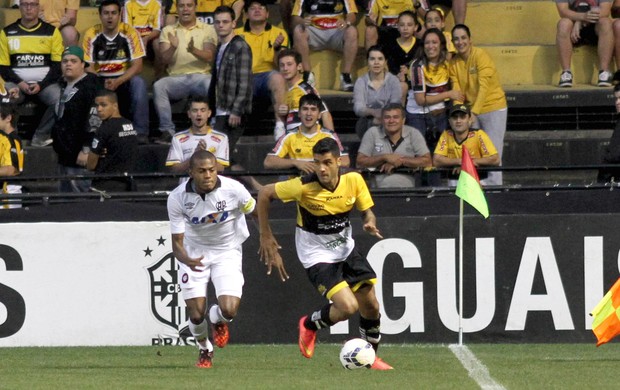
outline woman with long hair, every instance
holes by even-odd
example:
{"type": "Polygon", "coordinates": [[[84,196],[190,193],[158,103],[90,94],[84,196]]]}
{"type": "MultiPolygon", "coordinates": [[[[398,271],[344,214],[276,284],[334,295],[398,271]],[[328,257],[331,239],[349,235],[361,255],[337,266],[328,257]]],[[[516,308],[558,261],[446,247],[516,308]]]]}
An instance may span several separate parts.
{"type": "Polygon", "coordinates": [[[407,102],[407,124],[419,130],[425,137],[430,150],[434,150],[437,140],[442,132],[448,128],[448,118],[447,111],[449,100],[460,100],[464,98],[460,91],[451,89],[448,70],[446,42],[444,34],[437,28],[427,29],[422,38],[423,45],[420,50],[410,69],[411,86],[409,90],[407,102]]]}
{"type": "Polygon", "coordinates": [[[381,109],[389,103],[397,103],[402,104],[402,98],[400,82],[396,76],[388,72],[386,57],[381,46],[376,45],[369,48],[367,53],[368,71],[365,75],[357,79],[354,88],[354,112],[359,118],[356,125],[356,132],[360,140],[368,128],[381,124],[381,109]]]}
{"type": "MultiPolygon", "coordinates": [[[[449,71],[452,88],[463,93],[463,99],[458,99],[457,103],[464,103],[470,107],[474,127],[481,128],[486,131],[496,148],[501,160],[507,121],[507,104],[505,94],[502,88],[497,70],[493,61],[486,51],[473,45],[470,30],[465,24],[458,24],[453,27],[452,32],[453,43],[456,49],[456,54],[449,62],[449,71]]],[[[486,184],[502,185],[502,172],[490,172],[486,184]]]]}

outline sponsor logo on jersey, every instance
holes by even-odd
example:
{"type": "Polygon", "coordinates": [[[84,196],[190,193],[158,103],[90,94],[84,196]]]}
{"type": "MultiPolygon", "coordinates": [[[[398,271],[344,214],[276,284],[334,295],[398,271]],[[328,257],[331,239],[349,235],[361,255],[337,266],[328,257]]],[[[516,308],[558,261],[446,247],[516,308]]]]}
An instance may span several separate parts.
{"type": "Polygon", "coordinates": [[[340,237],[336,239],[325,243],[325,247],[328,249],[332,250],[337,248],[341,246],[342,245],[346,244],[347,240],[347,238],[345,237],[340,237]]]}
{"type": "Polygon", "coordinates": [[[221,139],[218,137],[213,135],[209,138],[213,141],[219,143],[221,143],[221,139]]]}
{"type": "Polygon", "coordinates": [[[29,54],[16,55],[16,62],[15,67],[36,67],[45,65],[45,55],[29,54]]]}
{"type": "Polygon", "coordinates": [[[180,143],[184,143],[188,141],[190,139],[189,135],[182,135],[177,138],[180,143]]]}

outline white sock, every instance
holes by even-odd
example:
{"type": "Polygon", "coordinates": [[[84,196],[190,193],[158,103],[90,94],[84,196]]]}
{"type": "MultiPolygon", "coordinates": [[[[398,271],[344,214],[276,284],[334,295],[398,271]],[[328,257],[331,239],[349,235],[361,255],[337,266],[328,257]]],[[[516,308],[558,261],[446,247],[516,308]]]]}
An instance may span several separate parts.
{"type": "Polygon", "coordinates": [[[214,305],[210,308],[209,313],[209,320],[210,320],[212,324],[222,323],[223,322],[227,323],[231,321],[232,321],[232,319],[228,319],[223,316],[220,308],[218,305],[214,305]]]}
{"type": "Polygon", "coordinates": [[[201,349],[205,349],[211,351],[214,349],[211,343],[208,338],[208,332],[209,326],[206,320],[204,320],[199,324],[197,325],[190,321],[189,324],[189,329],[201,349]]]}

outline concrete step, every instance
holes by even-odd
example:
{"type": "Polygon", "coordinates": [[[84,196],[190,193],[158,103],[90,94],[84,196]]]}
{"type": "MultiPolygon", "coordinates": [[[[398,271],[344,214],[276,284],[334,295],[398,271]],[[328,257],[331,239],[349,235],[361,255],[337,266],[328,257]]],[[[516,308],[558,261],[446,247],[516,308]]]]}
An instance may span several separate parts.
{"type": "MultiPolygon", "coordinates": [[[[556,25],[560,19],[554,2],[546,0],[522,1],[479,1],[473,0],[468,2],[466,23],[471,29],[473,42],[478,45],[504,45],[508,44],[515,45],[519,44],[534,45],[553,45],[555,41],[556,25]]],[[[446,20],[448,29],[454,25],[450,18],[446,20]]]]}
{"type": "MultiPolygon", "coordinates": [[[[509,167],[549,166],[592,165],[600,164],[600,157],[608,144],[612,131],[605,130],[567,131],[515,131],[507,132],[505,137],[503,165],[509,167]]],[[[238,144],[242,165],[253,171],[262,171],[264,157],[272,150],[274,145],[273,138],[269,136],[243,136],[238,144]]],[[[34,177],[56,175],[56,155],[51,147],[40,148],[26,147],[24,176],[34,177]]],[[[165,172],[165,161],[169,147],[164,145],[140,145],[137,172],[165,172]]],[[[341,139],[354,161],[359,145],[359,140],[355,134],[340,134],[341,139]]]]}

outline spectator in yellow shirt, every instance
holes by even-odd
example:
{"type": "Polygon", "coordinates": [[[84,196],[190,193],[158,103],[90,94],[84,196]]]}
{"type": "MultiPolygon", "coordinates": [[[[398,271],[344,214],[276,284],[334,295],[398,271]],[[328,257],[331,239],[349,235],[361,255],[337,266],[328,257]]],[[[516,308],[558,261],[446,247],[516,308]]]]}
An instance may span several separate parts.
{"type": "Polygon", "coordinates": [[[80,5],[80,0],[39,0],[40,6],[40,19],[56,27],[61,33],[63,43],[65,47],[70,46],[77,45],[79,40],[79,33],[75,27],[77,20],[77,15],[80,5]]]}
{"type": "Polygon", "coordinates": [[[271,100],[275,117],[274,138],[279,139],[285,132],[285,121],[287,112],[278,108],[285,104],[286,88],[285,80],[277,70],[277,54],[283,48],[289,47],[289,40],[286,32],[278,27],[274,26],[268,22],[269,14],[266,0],[248,0],[244,8],[247,18],[244,26],[236,29],[235,34],[243,37],[252,50],[253,96],[253,101],[271,100]]]}
{"type": "MultiPolygon", "coordinates": [[[[455,167],[450,178],[450,185],[456,185],[456,177],[460,170],[463,148],[466,148],[471,156],[475,166],[499,166],[501,161],[498,152],[489,136],[481,129],[472,128],[472,115],[470,110],[465,104],[457,104],[450,109],[449,121],[451,129],[445,130],[440,137],[434,152],[433,161],[433,165],[437,167],[455,167]]],[[[480,182],[485,185],[492,184],[488,178],[480,182]]]]}
{"type": "MultiPolygon", "coordinates": [[[[455,56],[449,61],[449,72],[452,89],[459,91],[464,95],[464,101],[456,101],[456,103],[464,103],[470,107],[473,126],[484,129],[497,149],[500,161],[502,156],[504,137],[506,131],[507,117],[507,104],[504,91],[501,86],[498,72],[492,59],[483,49],[473,46],[469,28],[465,25],[459,24],[452,29],[453,42],[457,52],[455,56]]],[[[490,172],[487,184],[502,185],[502,172],[490,172]]]]}

